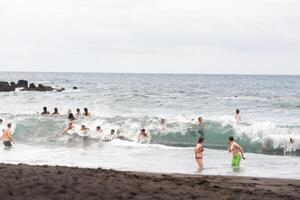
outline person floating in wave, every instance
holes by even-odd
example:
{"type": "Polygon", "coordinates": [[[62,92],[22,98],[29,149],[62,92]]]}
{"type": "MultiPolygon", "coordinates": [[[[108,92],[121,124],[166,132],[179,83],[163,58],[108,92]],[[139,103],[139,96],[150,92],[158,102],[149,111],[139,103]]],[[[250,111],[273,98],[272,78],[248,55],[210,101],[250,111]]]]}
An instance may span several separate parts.
{"type": "Polygon", "coordinates": [[[160,131],[164,131],[166,128],[166,119],[162,118],[160,120],[160,125],[158,129],[160,131]]]}
{"type": "Polygon", "coordinates": [[[294,139],[291,137],[290,138],[284,145],[284,155],[288,155],[287,154],[296,152],[295,143],[294,139]]]}
{"type": "Polygon", "coordinates": [[[87,136],[88,133],[90,129],[84,125],[81,125],[80,131],[83,136],[87,136]]]}
{"type": "Polygon", "coordinates": [[[59,115],[61,113],[58,112],[58,108],[56,106],[54,109],[54,113],[53,111],[52,115],[59,115]]]}
{"type": "Polygon", "coordinates": [[[84,110],[83,115],[86,116],[90,117],[91,115],[91,114],[88,110],[88,108],[84,108],[84,110]]]}
{"type": "Polygon", "coordinates": [[[48,111],[46,106],[43,107],[43,112],[41,112],[41,115],[49,115],[51,113],[48,111]]]}
{"type": "Polygon", "coordinates": [[[69,124],[68,122],[68,127],[64,130],[62,134],[63,134],[67,133],[71,135],[72,133],[73,135],[73,133],[72,129],[73,131],[75,127],[74,126],[72,122],[70,122],[69,124]]]}
{"type": "Polygon", "coordinates": [[[146,132],[146,130],[145,129],[141,129],[141,130],[138,136],[138,142],[141,143],[147,143],[145,142],[149,141],[150,137],[146,132]]]}
{"type": "Polygon", "coordinates": [[[204,124],[203,119],[204,118],[200,117],[198,119],[197,129],[196,127],[196,132],[202,137],[204,137],[204,124]]]}
{"type": "Polygon", "coordinates": [[[99,134],[103,133],[102,132],[101,126],[97,126],[96,128],[96,132],[99,134]]]}
{"type": "Polygon", "coordinates": [[[240,111],[239,109],[236,109],[235,117],[236,123],[240,123],[241,120],[240,111]]]}
{"type": "Polygon", "coordinates": [[[77,108],[76,111],[76,116],[80,116],[81,114],[80,108],[77,108]]]}
{"type": "Polygon", "coordinates": [[[202,137],[200,137],[197,144],[196,144],[195,148],[194,152],[195,150],[195,159],[198,166],[198,169],[201,170],[203,169],[203,156],[204,146],[203,148],[204,142],[204,138],[202,137]]]}
{"type": "Polygon", "coordinates": [[[4,145],[6,150],[8,150],[12,148],[12,143],[15,144],[15,143],[12,137],[11,128],[11,123],[9,123],[8,122],[7,127],[3,132],[2,138],[3,142],[4,145]]]}
{"type": "Polygon", "coordinates": [[[102,140],[106,142],[111,141],[116,138],[118,137],[118,133],[117,135],[114,129],[111,129],[111,131],[109,135],[105,135],[107,136],[102,140]]]}
{"type": "Polygon", "coordinates": [[[244,156],[244,151],[242,147],[233,140],[235,139],[231,136],[230,138],[229,136],[228,145],[228,150],[230,154],[231,152],[233,157],[232,159],[231,166],[234,168],[239,168],[240,164],[241,158],[243,159],[247,159],[244,156]]]}

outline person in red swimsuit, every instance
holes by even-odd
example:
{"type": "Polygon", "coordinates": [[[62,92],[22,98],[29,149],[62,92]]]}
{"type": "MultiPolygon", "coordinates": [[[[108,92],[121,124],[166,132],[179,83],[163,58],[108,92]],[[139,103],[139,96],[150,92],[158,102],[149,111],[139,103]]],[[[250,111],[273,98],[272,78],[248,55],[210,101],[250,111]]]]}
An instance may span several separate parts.
{"type": "Polygon", "coordinates": [[[195,159],[198,166],[198,169],[201,170],[203,169],[203,155],[204,147],[203,149],[204,142],[204,138],[202,137],[200,137],[196,146],[195,147],[195,159]]]}

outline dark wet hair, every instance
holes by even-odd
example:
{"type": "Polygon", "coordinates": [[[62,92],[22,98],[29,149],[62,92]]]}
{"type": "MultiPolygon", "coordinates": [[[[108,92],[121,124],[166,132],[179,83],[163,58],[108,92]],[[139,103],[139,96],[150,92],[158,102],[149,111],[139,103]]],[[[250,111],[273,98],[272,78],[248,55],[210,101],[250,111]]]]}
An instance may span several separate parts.
{"type": "Polygon", "coordinates": [[[201,136],[198,140],[198,143],[202,143],[204,140],[203,136],[202,138],[201,136]]]}
{"type": "Polygon", "coordinates": [[[43,108],[44,113],[45,112],[47,111],[47,107],[45,105],[43,108]]]}
{"type": "Polygon", "coordinates": [[[112,134],[116,131],[114,129],[111,129],[111,134],[112,134]]]}
{"type": "Polygon", "coordinates": [[[99,126],[95,127],[98,129],[101,129],[101,127],[99,126]]]}
{"type": "Polygon", "coordinates": [[[75,110],[78,112],[80,112],[80,109],[78,108],[75,110]]]}
{"type": "Polygon", "coordinates": [[[141,132],[145,132],[145,129],[141,129],[141,132]]]}
{"type": "Polygon", "coordinates": [[[70,120],[74,120],[75,118],[73,114],[74,113],[69,113],[68,118],[70,120]]]}
{"type": "Polygon", "coordinates": [[[56,106],[54,109],[55,114],[56,113],[58,112],[58,108],[56,106]]]}
{"type": "Polygon", "coordinates": [[[229,139],[229,141],[234,141],[234,137],[232,136],[230,136],[229,139]]]}
{"type": "Polygon", "coordinates": [[[87,115],[88,113],[88,108],[84,108],[84,115],[87,115]]]}
{"type": "Polygon", "coordinates": [[[7,126],[8,127],[10,128],[11,127],[11,123],[8,123],[7,126]]]}
{"type": "Polygon", "coordinates": [[[240,110],[238,109],[236,109],[236,114],[239,114],[240,112],[240,110]]]}
{"type": "Polygon", "coordinates": [[[0,119],[0,123],[4,122],[3,121],[3,119],[0,119]]]}

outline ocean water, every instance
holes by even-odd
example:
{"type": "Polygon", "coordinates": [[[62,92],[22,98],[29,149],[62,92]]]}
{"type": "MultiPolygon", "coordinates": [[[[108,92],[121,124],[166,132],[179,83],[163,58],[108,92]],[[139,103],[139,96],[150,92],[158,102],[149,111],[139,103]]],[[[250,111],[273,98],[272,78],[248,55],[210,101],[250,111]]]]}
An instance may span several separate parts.
{"type": "Polygon", "coordinates": [[[200,174],[252,176],[300,179],[300,76],[265,76],[243,75],[185,75],[151,74],[100,74],[78,73],[24,73],[0,72],[0,81],[16,81],[20,79],[25,79],[31,82],[67,88],[62,92],[24,92],[20,91],[0,93],[0,118],[4,119],[4,124],[11,121],[13,125],[13,132],[16,144],[11,151],[1,150],[0,162],[7,163],[18,163],[111,168],[119,170],[194,174],[198,173],[194,159],[193,148],[199,136],[196,132],[196,119],[200,116],[204,117],[205,129],[205,152],[204,156],[205,168],[200,174]],[[65,135],[60,135],[67,125],[67,110],[71,109],[75,113],[74,109],[88,107],[92,117],[80,117],[74,122],[77,130],[82,123],[90,128],[90,137],[86,140],[78,136],[70,141],[71,136],[65,135]],[[233,170],[230,166],[231,155],[226,151],[228,136],[235,136],[237,141],[245,148],[247,160],[243,161],[239,171],[233,170]],[[107,142],[94,137],[97,124],[103,128],[103,138],[109,135],[111,128],[116,130],[128,140],[117,139],[107,142]],[[146,144],[137,143],[137,136],[141,128],[145,128],[151,135],[151,140],[146,144]],[[291,155],[283,156],[283,146],[291,136],[294,140],[293,148],[297,151],[291,155]],[[58,107],[61,116],[41,116],[36,112],[41,112],[44,105],[52,112],[54,107],[58,107]],[[239,125],[234,120],[235,109],[240,109],[242,120],[239,125]],[[166,129],[161,131],[159,121],[162,118],[166,119],[166,129]],[[77,86],[79,90],[72,90],[73,86],[77,86]]]}

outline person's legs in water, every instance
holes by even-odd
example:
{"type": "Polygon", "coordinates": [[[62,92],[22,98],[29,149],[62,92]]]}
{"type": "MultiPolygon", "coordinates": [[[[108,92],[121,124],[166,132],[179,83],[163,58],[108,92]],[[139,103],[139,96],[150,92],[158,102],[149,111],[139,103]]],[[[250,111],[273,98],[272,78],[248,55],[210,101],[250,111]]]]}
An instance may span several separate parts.
{"type": "Polygon", "coordinates": [[[10,141],[5,141],[3,142],[5,147],[3,148],[6,150],[8,150],[12,148],[12,145],[10,141]]]}

